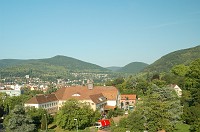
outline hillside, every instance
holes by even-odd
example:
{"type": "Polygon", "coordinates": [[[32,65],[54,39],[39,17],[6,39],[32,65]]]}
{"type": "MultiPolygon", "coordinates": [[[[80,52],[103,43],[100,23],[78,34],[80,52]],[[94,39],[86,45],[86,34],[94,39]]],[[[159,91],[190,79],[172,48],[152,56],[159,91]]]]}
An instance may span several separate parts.
{"type": "Polygon", "coordinates": [[[67,73],[72,72],[96,72],[94,73],[103,72],[111,72],[107,69],[94,64],[89,63],[76,59],[70,57],[62,56],[55,56],[55,57],[44,59],[36,59],[24,60],[8,59],[0,60],[0,75],[3,77],[10,76],[14,76],[23,77],[28,74],[34,77],[62,77],[67,75],[67,73]]]}
{"type": "Polygon", "coordinates": [[[200,58],[200,45],[192,48],[184,49],[169,53],[170,54],[165,55],[156,61],[152,64],[147,67],[142,71],[146,72],[166,72],[170,71],[170,70],[174,65],[183,64],[187,65],[196,59],[200,58]]]}
{"type": "Polygon", "coordinates": [[[117,71],[121,68],[123,67],[112,66],[110,67],[105,67],[108,69],[115,72],[116,71],[117,71]]]}
{"type": "Polygon", "coordinates": [[[131,63],[130,63],[121,68],[116,71],[118,72],[129,73],[133,73],[134,74],[138,73],[146,67],[148,66],[148,64],[141,62],[133,62],[131,63]]]}

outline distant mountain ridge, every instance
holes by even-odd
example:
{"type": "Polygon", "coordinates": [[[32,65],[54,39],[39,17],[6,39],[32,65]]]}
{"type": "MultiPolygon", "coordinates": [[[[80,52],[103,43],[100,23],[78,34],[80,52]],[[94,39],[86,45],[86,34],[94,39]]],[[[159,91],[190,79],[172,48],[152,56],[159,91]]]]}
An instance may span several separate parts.
{"type": "Polygon", "coordinates": [[[117,69],[118,72],[129,73],[135,74],[138,73],[146,67],[148,66],[148,64],[141,62],[133,62],[131,63],[130,63],[126,65],[118,70],[117,69]]]}
{"type": "Polygon", "coordinates": [[[143,72],[169,72],[172,67],[179,64],[183,64],[187,65],[191,63],[193,61],[199,58],[200,58],[200,45],[198,45],[198,46],[186,49],[179,50],[175,51],[163,56],[159,59],[144,69],[143,72]]]}
{"type": "Polygon", "coordinates": [[[112,67],[108,67],[106,68],[115,72],[127,73],[134,74],[138,73],[146,67],[148,66],[148,64],[141,62],[134,62],[130,63],[126,65],[123,67],[118,67],[114,66],[112,67]]]}
{"type": "Polygon", "coordinates": [[[112,66],[110,67],[105,67],[108,69],[112,71],[117,71],[121,68],[123,67],[112,66]]]}
{"type": "Polygon", "coordinates": [[[0,75],[3,76],[9,75],[12,76],[24,76],[27,74],[37,77],[43,76],[44,77],[60,77],[65,76],[70,72],[92,72],[96,73],[101,72],[111,72],[111,71],[105,68],[98,66],[98,65],[86,62],[76,59],[69,57],[59,55],[51,58],[41,59],[17,60],[19,59],[6,59],[0,60],[0,75]]]}
{"type": "Polygon", "coordinates": [[[87,62],[82,61],[71,57],[69,57],[58,55],[51,58],[41,59],[30,59],[26,60],[16,59],[4,59],[0,60],[0,77],[11,76],[24,77],[26,74],[31,75],[34,77],[58,78],[62,77],[66,77],[67,74],[74,72],[79,72],[108,73],[114,73],[111,71],[122,73],[126,73],[135,74],[141,72],[169,72],[170,70],[174,65],[183,64],[187,65],[196,59],[200,58],[200,45],[195,47],[184,49],[172,52],[166,55],[165,55],[150,65],[147,64],[142,62],[134,62],[130,63],[123,67],[110,67],[104,68],[95,64],[94,64],[87,62]]]}

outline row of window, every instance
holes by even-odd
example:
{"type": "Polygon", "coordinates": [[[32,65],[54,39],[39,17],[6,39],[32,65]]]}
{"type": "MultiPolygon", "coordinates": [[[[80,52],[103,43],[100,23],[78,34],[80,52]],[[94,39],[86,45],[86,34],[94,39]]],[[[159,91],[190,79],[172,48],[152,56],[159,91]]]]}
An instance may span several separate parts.
{"type": "Polygon", "coordinates": [[[53,103],[43,104],[38,107],[43,108],[48,108],[53,107],[58,105],[58,103],[56,102],[51,102],[53,103]]]}

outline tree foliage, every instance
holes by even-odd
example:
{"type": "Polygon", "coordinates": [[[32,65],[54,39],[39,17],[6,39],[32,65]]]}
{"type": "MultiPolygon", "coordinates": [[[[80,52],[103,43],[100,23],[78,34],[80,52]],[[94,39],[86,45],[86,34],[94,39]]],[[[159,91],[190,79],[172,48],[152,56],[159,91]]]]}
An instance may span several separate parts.
{"type": "Polygon", "coordinates": [[[34,126],[33,121],[30,116],[25,114],[25,111],[23,107],[19,105],[16,105],[14,109],[13,109],[9,115],[10,116],[6,116],[6,119],[4,121],[4,125],[7,131],[10,132],[33,132],[35,129],[35,124],[34,126]]]}
{"type": "Polygon", "coordinates": [[[122,119],[125,121],[120,121],[121,124],[118,126],[122,127],[127,128],[132,131],[139,131],[148,130],[149,132],[153,132],[164,129],[164,130],[169,131],[173,131],[176,123],[180,120],[181,111],[182,111],[179,98],[177,97],[176,93],[172,89],[168,87],[160,88],[154,84],[149,87],[149,88],[142,105],[137,107],[135,111],[129,115],[127,119],[122,119]]]}
{"type": "Polygon", "coordinates": [[[199,113],[200,105],[200,69],[200,59],[197,59],[189,65],[189,69],[185,76],[186,80],[185,83],[186,91],[184,91],[182,99],[182,104],[184,105],[183,114],[183,119],[186,123],[191,125],[191,131],[199,131],[200,129],[199,121],[200,117],[200,111],[199,113]]]}
{"type": "Polygon", "coordinates": [[[199,58],[200,58],[200,46],[198,46],[191,48],[187,49],[179,50],[168,54],[160,58],[159,60],[155,61],[155,62],[144,69],[145,72],[159,72],[157,73],[165,72],[169,72],[173,66],[181,64],[188,65],[195,60],[199,58]]]}
{"type": "Polygon", "coordinates": [[[77,124],[79,129],[83,129],[91,125],[94,117],[94,112],[90,107],[90,106],[84,103],[78,102],[77,100],[73,99],[66,101],[64,105],[58,113],[56,117],[56,122],[57,126],[61,127],[63,129],[69,130],[76,129],[77,124]]]}
{"type": "Polygon", "coordinates": [[[38,108],[30,107],[26,107],[26,114],[30,116],[32,118],[33,122],[37,128],[40,128],[41,126],[41,122],[42,124],[44,119],[45,121],[44,120],[46,126],[46,117],[48,122],[47,123],[47,124],[52,123],[53,119],[54,118],[50,116],[52,115],[47,114],[47,111],[43,109],[39,108],[38,110],[38,108]],[[44,116],[45,114],[45,118],[44,116]]]}
{"type": "Polygon", "coordinates": [[[189,67],[182,64],[178,65],[174,65],[176,66],[172,67],[171,72],[176,75],[181,76],[185,76],[189,69],[189,67]]]}

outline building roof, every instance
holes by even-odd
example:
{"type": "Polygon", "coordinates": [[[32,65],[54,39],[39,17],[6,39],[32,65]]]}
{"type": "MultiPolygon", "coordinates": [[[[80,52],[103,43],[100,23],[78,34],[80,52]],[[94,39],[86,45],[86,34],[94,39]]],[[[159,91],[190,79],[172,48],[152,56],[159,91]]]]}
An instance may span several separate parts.
{"type": "Polygon", "coordinates": [[[104,109],[105,110],[110,110],[111,109],[113,110],[117,107],[115,106],[110,106],[106,105],[104,109]]]}
{"type": "Polygon", "coordinates": [[[134,94],[122,94],[121,96],[121,100],[128,100],[126,99],[131,100],[136,100],[136,95],[134,94]]]}
{"type": "Polygon", "coordinates": [[[107,101],[106,96],[105,98],[101,92],[100,94],[96,94],[88,96],[92,99],[91,100],[96,104],[99,104],[104,102],[107,101]]]}
{"type": "Polygon", "coordinates": [[[115,100],[117,99],[118,91],[116,87],[110,86],[96,86],[92,89],[88,89],[87,86],[74,86],[70,87],[65,87],[58,89],[55,93],[55,94],[59,101],[60,100],[67,100],[71,98],[75,98],[79,100],[88,100],[92,99],[89,97],[92,95],[99,94],[103,94],[107,99],[108,100],[115,100]]]}
{"type": "Polygon", "coordinates": [[[58,101],[57,96],[56,98],[55,94],[50,94],[46,95],[40,94],[42,95],[37,95],[34,97],[33,97],[26,102],[25,104],[40,104],[56,101],[58,101]]]}

